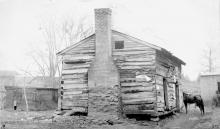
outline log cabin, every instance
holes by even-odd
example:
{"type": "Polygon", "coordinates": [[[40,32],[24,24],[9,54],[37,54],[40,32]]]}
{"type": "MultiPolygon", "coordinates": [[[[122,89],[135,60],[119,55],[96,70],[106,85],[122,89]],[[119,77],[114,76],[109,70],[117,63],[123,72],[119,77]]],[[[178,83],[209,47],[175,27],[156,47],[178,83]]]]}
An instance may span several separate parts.
{"type": "Polygon", "coordinates": [[[72,45],[57,53],[57,55],[62,57],[61,93],[58,106],[60,110],[72,110],[78,112],[83,112],[87,114],[91,111],[106,112],[107,110],[116,114],[128,115],[129,114],[146,114],[155,117],[169,113],[180,109],[180,83],[178,83],[181,78],[181,66],[186,64],[182,60],[171,54],[170,52],[163,48],[128,35],[111,29],[111,9],[105,8],[95,9],[95,33],[77,43],[72,45]]]}

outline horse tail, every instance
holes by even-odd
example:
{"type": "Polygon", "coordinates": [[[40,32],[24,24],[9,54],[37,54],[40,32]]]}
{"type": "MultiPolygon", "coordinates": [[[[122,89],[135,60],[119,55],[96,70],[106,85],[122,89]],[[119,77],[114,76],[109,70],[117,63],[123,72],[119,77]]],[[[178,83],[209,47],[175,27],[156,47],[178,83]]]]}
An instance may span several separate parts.
{"type": "Polygon", "coordinates": [[[205,112],[203,99],[201,97],[201,107],[204,115],[205,112]]]}

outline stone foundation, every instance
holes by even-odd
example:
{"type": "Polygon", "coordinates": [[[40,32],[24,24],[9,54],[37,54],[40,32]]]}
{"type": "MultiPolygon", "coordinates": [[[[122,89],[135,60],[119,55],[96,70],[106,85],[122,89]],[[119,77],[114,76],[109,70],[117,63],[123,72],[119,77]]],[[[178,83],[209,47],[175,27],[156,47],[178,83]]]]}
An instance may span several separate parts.
{"type": "Polygon", "coordinates": [[[92,112],[99,112],[111,114],[116,115],[116,116],[119,115],[119,98],[118,100],[119,91],[117,86],[116,86],[112,88],[108,87],[94,87],[90,88],[89,93],[89,115],[92,112]]]}

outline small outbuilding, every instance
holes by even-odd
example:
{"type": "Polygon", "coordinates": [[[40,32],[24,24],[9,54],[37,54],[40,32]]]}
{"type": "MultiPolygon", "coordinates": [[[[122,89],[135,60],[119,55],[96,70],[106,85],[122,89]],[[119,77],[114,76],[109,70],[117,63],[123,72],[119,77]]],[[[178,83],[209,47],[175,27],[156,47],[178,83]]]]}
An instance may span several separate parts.
{"type": "Polygon", "coordinates": [[[200,75],[199,78],[199,84],[201,92],[201,95],[205,102],[209,102],[208,103],[212,101],[213,97],[216,96],[217,91],[219,94],[220,92],[220,73],[204,73],[200,75]]]}
{"type": "Polygon", "coordinates": [[[62,73],[61,77],[62,79],[61,83],[59,104],[58,106],[60,110],[74,110],[77,112],[82,112],[89,113],[90,110],[100,111],[104,111],[108,110],[117,113],[126,115],[131,114],[145,114],[157,117],[180,109],[181,101],[180,84],[182,65],[186,64],[180,59],[173,55],[168,51],[163,48],[141,40],[126,34],[111,29],[111,10],[107,8],[102,9],[95,9],[95,33],[79,42],[66,48],[57,54],[62,57],[62,73]]]}

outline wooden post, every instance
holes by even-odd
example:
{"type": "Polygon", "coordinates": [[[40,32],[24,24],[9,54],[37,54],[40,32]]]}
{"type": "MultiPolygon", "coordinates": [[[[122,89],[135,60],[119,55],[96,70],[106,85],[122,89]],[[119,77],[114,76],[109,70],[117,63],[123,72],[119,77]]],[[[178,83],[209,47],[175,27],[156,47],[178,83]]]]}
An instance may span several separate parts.
{"type": "Polygon", "coordinates": [[[166,109],[169,109],[169,105],[168,96],[167,84],[167,81],[164,77],[163,79],[163,83],[164,93],[165,103],[166,109]]]}
{"type": "Polygon", "coordinates": [[[176,97],[176,104],[177,112],[180,112],[180,102],[179,98],[180,100],[179,93],[179,87],[178,80],[175,85],[175,89],[176,97]]]}

